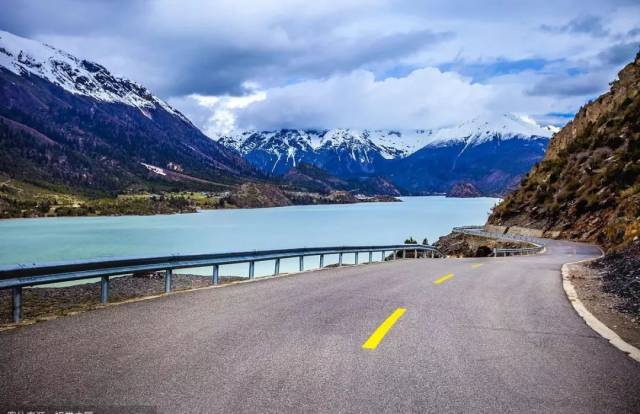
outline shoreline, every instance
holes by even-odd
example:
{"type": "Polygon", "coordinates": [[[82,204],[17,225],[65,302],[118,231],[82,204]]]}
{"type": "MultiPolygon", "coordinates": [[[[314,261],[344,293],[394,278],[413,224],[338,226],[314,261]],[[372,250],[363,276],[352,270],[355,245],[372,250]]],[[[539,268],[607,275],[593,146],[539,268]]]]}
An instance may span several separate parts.
{"type": "Polygon", "coordinates": [[[401,197],[410,197],[408,196],[372,196],[367,199],[363,199],[351,202],[325,202],[311,203],[289,204],[257,206],[230,206],[219,208],[196,208],[192,210],[160,212],[154,213],[137,213],[89,214],[50,215],[36,215],[24,217],[10,217],[0,216],[0,222],[4,222],[14,220],[47,219],[64,218],[110,217],[140,217],[163,216],[169,216],[187,214],[195,214],[207,211],[230,210],[252,210],[270,208],[274,208],[323,205],[344,205],[374,203],[389,203],[402,202],[401,197]]]}
{"type": "Polygon", "coordinates": [[[91,217],[154,216],[197,213],[201,211],[220,210],[255,209],[297,206],[328,205],[340,205],[370,203],[401,202],[404,197],[440,197],[452,199],[467,199],[500,198],[494,195],[454,196],[444,193],[396,195],[381,194],[369,195],[347,191],[333,191],[329,193],[322,193],[284,189],[271,185],[256,185],[252,183],[247,190],[243,185],[238,191],[218,193],[203,191],[187,191],[153,193],[149,192],[122,194],[112,197],[93,198],[71,193],[54,193],[30,194],[29,198],[21,199],[9,197],[0,190],[0,222],[5,220],[74,217],[91,217]]]}
{"type": "Polygon", "coordinates": [[[402,198],[413,197],[441,197],[449,199],[470,199],[496,198],[496,197],[484,195],[475,197],[453,197],[443,194],[418,195],[409,195],[389,196],[383,195],[369,196],[352,201],[337,202],[333,201],[321,202],[284,204],[257,206],[234,206],[230,205],[223,207],[195,207],[194,209],[179,211],[168,211],[145,213],[127,212],[123,213],[101,214],[90,213],[86,214],[50,215],[17,216],[13,217],[2,216],[2,211],[0,211],[0,223],[15,220],[20,220],[66,218],[108,217],[138,217],[169,216],[187,214],[195,214],[207,211],[228,210],[252,210],[270,208],[324,205],[344,205],[374,203],[390,203],[403,202],[402,198]]]}

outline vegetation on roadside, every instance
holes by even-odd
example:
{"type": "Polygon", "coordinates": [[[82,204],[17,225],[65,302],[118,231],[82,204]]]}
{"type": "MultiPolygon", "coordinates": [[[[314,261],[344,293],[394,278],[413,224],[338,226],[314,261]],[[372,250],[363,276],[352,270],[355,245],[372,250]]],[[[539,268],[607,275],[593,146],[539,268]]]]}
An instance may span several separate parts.
{"type": "MultiPolygon", "coordinates": [[[[407,244],[418,244],[417,240],[412,237],[407,238],[404,243],[407,244]]],[[[424,245],[429,245],[428,240],[425,236],[421,244],[424,245]]]]}

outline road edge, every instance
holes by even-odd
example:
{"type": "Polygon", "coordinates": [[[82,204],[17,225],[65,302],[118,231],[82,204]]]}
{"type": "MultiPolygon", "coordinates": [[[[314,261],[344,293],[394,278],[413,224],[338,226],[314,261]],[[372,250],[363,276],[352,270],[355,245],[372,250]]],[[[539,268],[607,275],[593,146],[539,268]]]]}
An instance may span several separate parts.
{"type": "Polygon", "coordinates": [[[579,298],[576,290],[569,277],[570,272],[569,265],[578,264],[592,261],[598,258],[592,258],[574,262],[562,264],[561,271],[563,284],[563,288],[567,297],[574,309],[590,328],[608,341],[612,345],[636,361],[640,363],[640,350],[622,339],[619,335],[594,316],[586,307],[579,298]]]}

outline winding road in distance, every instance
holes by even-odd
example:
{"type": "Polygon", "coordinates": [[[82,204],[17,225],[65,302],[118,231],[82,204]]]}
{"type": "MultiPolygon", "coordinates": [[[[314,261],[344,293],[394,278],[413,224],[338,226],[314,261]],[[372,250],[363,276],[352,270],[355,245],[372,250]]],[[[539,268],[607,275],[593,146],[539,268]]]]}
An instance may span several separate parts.
{"type": "Polygon", "coordinates": [[[537,256],[473,259],[411,260],[330,269],[236,285],[169,295],[162,298],[114,306],[0,333],[0,398],[6,404],[113,406],[148,405],[163,413],[266,412],[489,412],[569,412],[573,413],[640,412],[640,366],[588,327],[571,306],[562,289],[561,264],[600,255],[595,246],[549,240],[546,253],[537,256]]]}

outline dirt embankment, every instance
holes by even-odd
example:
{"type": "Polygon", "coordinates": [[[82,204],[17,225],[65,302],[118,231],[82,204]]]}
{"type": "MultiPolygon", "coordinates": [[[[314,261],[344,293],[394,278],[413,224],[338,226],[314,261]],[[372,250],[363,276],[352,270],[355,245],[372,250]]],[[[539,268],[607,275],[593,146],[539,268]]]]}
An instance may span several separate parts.
{"type": "Polygon", "coordinates": [[[640,348],[640,243],[635,243],[635,245],[621,252],[608,255],[592,262],[569,265],[569,279],[576,290],[578,297],[587,309],[599,320],[615,332],[627,342],[636,347],[640,348]]]}
{"type": "Polygon", "coordinates": [[[633,242],[629,247],[617,252],[611,253],[600,259],[593,262],[590,267],[596,271],[601,280],[602,290],[606,293],[615,295],[621,299],[620,303],[615,307],[620,311],[633,316],[638,324],[638,328],[640,328],[640,240],[633,242]]]}

